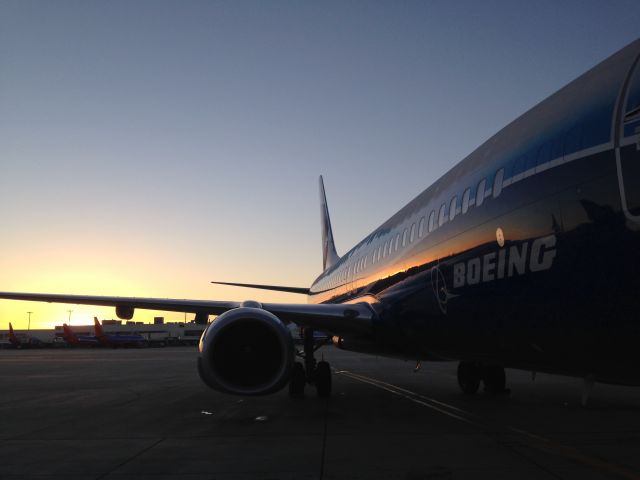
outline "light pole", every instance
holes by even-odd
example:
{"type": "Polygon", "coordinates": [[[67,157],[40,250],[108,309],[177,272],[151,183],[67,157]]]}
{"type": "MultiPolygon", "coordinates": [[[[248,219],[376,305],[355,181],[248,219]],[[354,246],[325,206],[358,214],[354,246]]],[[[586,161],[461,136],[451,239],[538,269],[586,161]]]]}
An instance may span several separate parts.
{"type": "Polygon", "coordinates": [[[26,313],[28,313],[28,331],[30,331],[30,326],[31,314],[34,313],[30,311],[26,313]]]}
{"type": "Polygon", "coordinates": [[[71,324],[71,312],[72,314],[73,310],[68,310],[69,315],[68,320],[70,326],[71,324]]]}

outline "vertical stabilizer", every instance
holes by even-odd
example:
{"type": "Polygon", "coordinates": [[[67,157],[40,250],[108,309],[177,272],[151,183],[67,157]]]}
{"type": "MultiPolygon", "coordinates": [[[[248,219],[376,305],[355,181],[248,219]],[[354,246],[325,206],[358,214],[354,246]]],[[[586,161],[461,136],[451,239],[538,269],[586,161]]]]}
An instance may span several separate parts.
{"type": "Polygon", "coordinates": [[[323,255],[323,270],[329,268],[339,261],[339,257],[336,251],[331,225],[322,176],[320,176],[319,181],[321,212],[322,241],[323,255]]]}
{"type": "Polygon", "coordinates": [[[74,345],[79,343],[79,340],[75,334],[71,329],[65,322],[63,325],[63,336],[64,340],[70,344],[74,344],[74,345]]]}
{"type": "Polygon", "coordinates": [[[95,335],[96,337],[100,338],[104,336],[104,333],[101,325],[97,317],[94,317],[94,321],[95,335]]]}
{"type": "Polygon", "coordinates": [[[17,346],[20,344],[20,341],[15,334],[11,323],[9,323],[9,340],[12,345],[17,346]]]}

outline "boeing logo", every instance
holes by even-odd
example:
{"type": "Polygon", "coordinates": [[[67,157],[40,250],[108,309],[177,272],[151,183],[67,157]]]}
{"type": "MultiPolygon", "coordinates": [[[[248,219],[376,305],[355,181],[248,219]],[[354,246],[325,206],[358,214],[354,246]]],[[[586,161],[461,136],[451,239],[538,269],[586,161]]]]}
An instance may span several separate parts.
{"type": "Polygon", "coordinates": [[[551,235],[539,238],[531,242],[524,242],[519,245],[513,245],[508,248],[502,248],[495,252],[488,253],[482,256],[473,258],[467,261],[454,264],[453,269],[453,288],[458,288],[467,285],[473,285],[483,282],[488,282],[527,273],[527,266],[529,272],[545,271],[551,268],[556,254],[556,235],[551,235]]]}

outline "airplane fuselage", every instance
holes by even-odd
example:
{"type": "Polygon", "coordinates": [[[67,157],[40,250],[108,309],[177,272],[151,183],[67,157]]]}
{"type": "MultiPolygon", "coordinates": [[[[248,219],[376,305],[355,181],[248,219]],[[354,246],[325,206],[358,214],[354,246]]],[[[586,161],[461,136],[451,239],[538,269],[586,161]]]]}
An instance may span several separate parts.
{"type": "Polygon", "coordinates": [[[640,72],[640,41],[636,41],[533,108],[486,142],[367,237],[318,278],[310,289],[309,303],[338,303],[366,301],[378,312],[372,339],[343,337],[344,346],[408,358],[458,359],[527,369],[587,376],[606,382],[640,384],[640,323],[637,319],[640,254],[640,72]]]}

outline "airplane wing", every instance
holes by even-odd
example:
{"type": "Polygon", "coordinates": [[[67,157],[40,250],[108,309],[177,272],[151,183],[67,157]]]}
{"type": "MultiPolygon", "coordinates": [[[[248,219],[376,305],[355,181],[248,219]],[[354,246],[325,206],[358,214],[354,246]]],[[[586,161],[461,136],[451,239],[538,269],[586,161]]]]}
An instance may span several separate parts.
{"type": "MultiPolygon", "coordinates": [[[[262,308],[272,313],[285,322],[292,322],[296,324],[337,334],[344,333],[369,333],[375,313],[369,304],[363,302],[350,304],[295,304],[263,303],[262,308]]],[[[243,302],[132,297],[76,295],[32,293],[8,292],[0,292],[0,299],[6,299],[28,301],[105,306],[111,306],[119,308],[142,309],[212,315],[218,315],[226,311],[243,306],[243,302]]]]}

